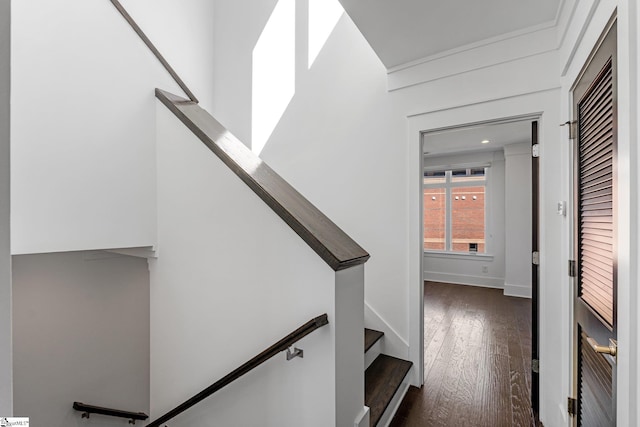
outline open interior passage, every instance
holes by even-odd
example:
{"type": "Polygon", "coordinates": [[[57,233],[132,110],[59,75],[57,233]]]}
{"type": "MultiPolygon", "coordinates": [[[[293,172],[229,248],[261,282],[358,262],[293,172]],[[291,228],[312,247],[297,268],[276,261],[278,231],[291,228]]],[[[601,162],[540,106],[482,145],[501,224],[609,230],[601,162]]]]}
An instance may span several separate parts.
{"type": "Polygon", "coordinates": [[[422,389],[411,387],[390,426],[470,426],[485,427],[508,426],[532,426],[530,397],[531,366],[531,299],[504,296],[502,289],[496,289],[425,281],[425,383],[422,389]]]}

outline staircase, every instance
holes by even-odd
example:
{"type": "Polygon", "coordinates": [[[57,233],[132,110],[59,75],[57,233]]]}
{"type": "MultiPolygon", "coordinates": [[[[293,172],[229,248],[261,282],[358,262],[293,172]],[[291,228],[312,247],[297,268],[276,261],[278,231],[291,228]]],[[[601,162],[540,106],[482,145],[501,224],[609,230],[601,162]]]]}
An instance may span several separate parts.
{"type": "Polygon", "coordinates": [[[370,408],[370,426],[388,426],[391,421],[409,386],[408,374],[412,366],[411,362],[382,354],[382,339],[385,333],[369,329],[365,329],[364,349],[365,353],[365,405],[370,408]]]}

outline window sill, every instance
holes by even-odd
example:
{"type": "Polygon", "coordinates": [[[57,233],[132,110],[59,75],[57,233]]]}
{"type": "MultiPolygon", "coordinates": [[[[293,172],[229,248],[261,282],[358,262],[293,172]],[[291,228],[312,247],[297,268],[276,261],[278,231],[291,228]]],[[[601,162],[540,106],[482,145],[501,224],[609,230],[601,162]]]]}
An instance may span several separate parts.
{"type": "Polygon", "coordinates": [[[432,251],[424,251],[424,255],[433,258],[460,259],[461,260],[479,259],[486,261],[492,261],[494,257],[492,254],[484,254],[461,252],[432,251]]]}

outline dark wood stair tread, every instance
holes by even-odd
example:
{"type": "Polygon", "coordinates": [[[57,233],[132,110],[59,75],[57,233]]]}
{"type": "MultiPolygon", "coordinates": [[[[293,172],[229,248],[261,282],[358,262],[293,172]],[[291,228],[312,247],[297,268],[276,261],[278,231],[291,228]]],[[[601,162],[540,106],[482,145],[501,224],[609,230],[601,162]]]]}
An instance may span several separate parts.
{"type": "Polygon", "coordinates": [[[384,334],[383,332],[365,328],[364,343],[364,352],[366,353],[384,334]]]}
{"type": "Polygon", "coordinates": [[[411,362],[382,354],[365,370],[365,405],[370,408],[370,426],[376,426],[411,367],[413,362],[411,362]]]}

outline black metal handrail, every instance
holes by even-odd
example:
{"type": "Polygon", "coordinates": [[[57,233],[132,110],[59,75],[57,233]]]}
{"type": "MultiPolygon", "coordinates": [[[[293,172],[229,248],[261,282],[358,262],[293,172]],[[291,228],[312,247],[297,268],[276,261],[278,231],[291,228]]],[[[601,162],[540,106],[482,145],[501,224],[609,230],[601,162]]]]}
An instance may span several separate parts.
{"type": "Polygon", "coordinates": [[[129,419],[129,424],[135,424],[135,420],[146,420],[149,416],[142,412],[133,412],[110,408],[101,407],[92,405],[85,404],[80,402],[74,402],[72,408],[83,413],[81,418],[89,418],[91,413],[98,414],[129,419]]]}
{"type": "Polygon", "coordinates": [[[164,423],[192,407],[242,376],[260,365],[279,353],[286,350],[298,341],[315,330],[329,323],[326,313],[309,321],[253,358],[205,389],[167,413],[149,424],[145,427],[159,427],[164,423]]]}
{"type": "Polygon", "coordinates": [[[126,10],[118,0],[111,0],[112,3],[124,18],[161,63],[175,81],[189,98],[193,102],[198,103],[198,100],[175,71],[166,60],[126,10]]]}

